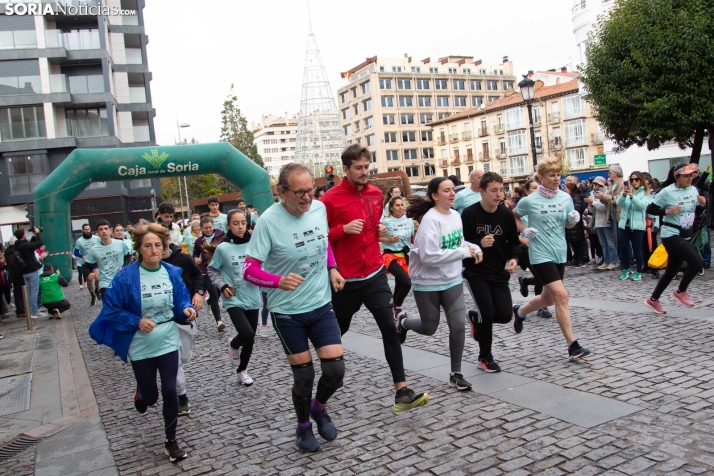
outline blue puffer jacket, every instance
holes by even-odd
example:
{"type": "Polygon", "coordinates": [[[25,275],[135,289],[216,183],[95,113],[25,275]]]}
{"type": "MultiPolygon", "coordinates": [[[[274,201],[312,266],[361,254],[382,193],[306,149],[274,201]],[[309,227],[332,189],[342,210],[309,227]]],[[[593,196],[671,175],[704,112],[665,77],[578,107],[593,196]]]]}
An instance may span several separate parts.
{"type": "MultiPolygon", "coordinates": [[[[139,271],[140,262],[135,262],[122,269],[113,279],[103,298],[103,308],[89,329],[90,336],[99,344],[103,344],[113,349],[118,356],[125,362],[131,342],[135,334],[139,329],[139,323],[142,317],[141,306],[140,276],[139,271]]],[[[188,291],[181,277],[182,270],[162,261],[161,265],[167,270],[173,287],[173,302],[174,320],[185,323],[187,319],[183,312],[184,308],[193,308],[188,291]]]]}

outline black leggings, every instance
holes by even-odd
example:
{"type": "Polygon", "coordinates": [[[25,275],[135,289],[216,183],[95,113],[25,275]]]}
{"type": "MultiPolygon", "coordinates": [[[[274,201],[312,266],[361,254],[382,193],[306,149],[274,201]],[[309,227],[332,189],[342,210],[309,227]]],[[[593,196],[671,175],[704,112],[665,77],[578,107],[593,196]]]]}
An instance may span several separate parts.
{"type": "Polygon", "coordinates": [[[411,279],[407,272],[398,264],[396,260],[392,260],[387,270],[395,277],[395,285],[393,297],[395,307],[401,307],[411,288],[411,279]]]}
{"type": "Polygon", "coordinates": [[[501,273],[493,275],[480,274],[467,278],[467,283],[479,315],[476,325],[476,339],[480,347],[479,358],[492,358],[493,323],[507,324],[512,318],[512,301],[509,283],[510,274],[502,270],[501,273]]]}
{"type": "Polygon", "coordinates": [[[597,233],[591,233],[593,234],[588,234],[588,238],[590,243],[590,248],[592,260],[596,257],[602,259],[603,257],[603,250],[600,242],[597,233]]]}
{"type": "Polygon", "coordinates": [[[661,240],[668,255],[667,265],[664,273],[658,282],[650,298],[657,301],[666,288],[674,278],[684,262],[688,264],[678,288],[680,292],[685,292],[697,273],[703,269],[703,262],[697,250],[679,235],[663,238],[661,240]]]}
{"type": "Polygon", "coordinates": [[[218,292],[212,282],[209,276],[204,274],[203,277],[204,289],[208,292],[209,296],[209,302],[211,309],[213,315],[216,322],[221,321],[221,316],[219,302],[219,297],[218,292]]]}
{"type": "Polygon", "coordinates": [[[262,300],[261,317],[261,321],[262,325],[267,325],[269,310],[267,306],[267,293],[265,292],[261,292],[262,300]]]}
{"type": "Polygon", "coordinates": [[[155,357],[131,361],[132,368],[136,379],[141,401],[150,407],[158,401],[158,390],[156,378],[157,369],[161,380],[161,391],[163,402],[163,407],[162,411],[165,424],[165,431],[166,439],[170,440],[175,439],[178,413],[178,399],[176,391],[176,378],[178,371],[179,359],[178,350],[155,357]]]}
{"type": "Polygon", "coordinates": [[[235,328],[238,333],[230,342],[231,347],[235,349],[241,348],[240,360],[240,364],[236,371],[240,372],[246,370],[252,353],[257,325],[258,325],[259,309],[249,310],[245,310],[235,307],[226,309],[235,328]]]}

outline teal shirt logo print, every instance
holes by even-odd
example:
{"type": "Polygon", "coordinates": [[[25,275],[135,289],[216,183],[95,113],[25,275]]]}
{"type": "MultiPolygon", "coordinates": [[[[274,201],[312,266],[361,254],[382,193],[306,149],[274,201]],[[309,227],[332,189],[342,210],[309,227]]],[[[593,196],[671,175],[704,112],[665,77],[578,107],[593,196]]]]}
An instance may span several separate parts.
{"type": "Polygon", "coordinates": [[[458,248],[461,246],[463,239],[463,230],[459,230],[442,236],[442,244],[441,248],[446,249],[453,250],[458,248]]]}
{"type": "Polygon", "coordinates": [[[151,155],[145,153],[141,156],[155,168],[153,169],[159,169],[169,156],[169,154],[162,152],[159,156],[158,150],[152,148],[151,155]]]}

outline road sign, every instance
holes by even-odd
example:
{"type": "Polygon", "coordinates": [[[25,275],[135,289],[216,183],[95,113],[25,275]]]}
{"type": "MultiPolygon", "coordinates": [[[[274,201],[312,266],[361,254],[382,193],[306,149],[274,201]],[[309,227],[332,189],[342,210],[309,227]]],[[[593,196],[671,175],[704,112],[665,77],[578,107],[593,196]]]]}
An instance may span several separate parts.
{"type": "Polygon", "coordinates": [[[605,166],[606,164],[606,155],[604,154],[596,154],[594,157],[594,165],[597,166],[605,166]]]}

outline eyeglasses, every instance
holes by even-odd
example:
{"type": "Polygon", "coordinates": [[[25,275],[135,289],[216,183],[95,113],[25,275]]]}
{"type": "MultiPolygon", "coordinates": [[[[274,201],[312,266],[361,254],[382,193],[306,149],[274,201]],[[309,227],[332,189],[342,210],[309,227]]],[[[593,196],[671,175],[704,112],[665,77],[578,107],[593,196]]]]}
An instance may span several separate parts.
{"type": "Polygon", "coordinates": [[[630,180],[630,182],[640,182],[640,179],[637,177],[631,177],[630,180]]]}
{"type": "Polygon", "coordinates": [[[311,189],[307,190],[293,190],[286,188],[284,189],[291,192],[295,194],[296,198],[301,199],[306,195],[304,194],[314,195],[317,189],[314,185],[311,189]]]}

